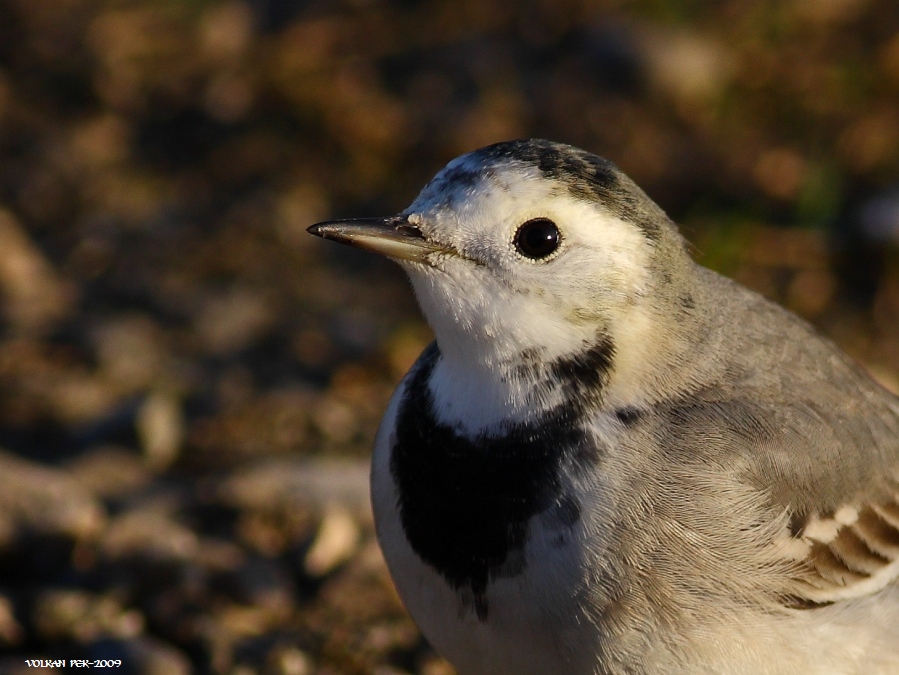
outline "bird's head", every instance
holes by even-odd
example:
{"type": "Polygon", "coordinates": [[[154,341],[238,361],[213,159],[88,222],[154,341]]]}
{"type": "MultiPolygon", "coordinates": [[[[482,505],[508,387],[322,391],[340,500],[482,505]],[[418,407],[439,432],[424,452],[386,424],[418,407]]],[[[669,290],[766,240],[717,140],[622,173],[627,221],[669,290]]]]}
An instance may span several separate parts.
{"type": "Polygon", "coordinates": [[[603,344],[618,366],[646,350],[633,348],[633,342],[663,337],[659,331],[672,304],[689,308],[690,276],[694,265],[674,224],[644,193],[611,162],[571,146],[540,140],[521,140],[495,144],[456,158],[440,171],[405,211],[395,217],[324,222],[310,228],[311,233],[389,256],[406,269],[444,357],[461,365],[476,363],[492,368],[536,357],[546,362],[579,354],[603,344]]]}

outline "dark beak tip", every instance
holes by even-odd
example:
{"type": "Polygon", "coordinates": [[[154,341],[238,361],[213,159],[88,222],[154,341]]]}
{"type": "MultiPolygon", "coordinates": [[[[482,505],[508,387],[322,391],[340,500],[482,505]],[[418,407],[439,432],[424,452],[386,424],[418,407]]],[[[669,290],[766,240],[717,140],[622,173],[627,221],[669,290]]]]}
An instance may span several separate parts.
{"type": "Polygon", "coordinates": [[[309,226],[306,231],[310,234],[315,236],[322,237],[324,236],[324,231],[323,233],[325,223],[316,223],[309,226]]]}

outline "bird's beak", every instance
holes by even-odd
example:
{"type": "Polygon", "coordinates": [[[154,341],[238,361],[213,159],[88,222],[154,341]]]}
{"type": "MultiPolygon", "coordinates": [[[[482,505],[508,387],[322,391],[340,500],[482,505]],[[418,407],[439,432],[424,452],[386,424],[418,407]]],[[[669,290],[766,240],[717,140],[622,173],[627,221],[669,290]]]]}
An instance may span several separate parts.
{"type": "Polygon", "coordinates": [[[366,218],[325,221],[313,225],[306,230],[311,234],[397,259],[428,263],[427,256],[437,252],[452,252],[445,246],[437,244],[426,239],[418,227],[410,223],[406,216],[394,216],[385,218],[366,218]]]}

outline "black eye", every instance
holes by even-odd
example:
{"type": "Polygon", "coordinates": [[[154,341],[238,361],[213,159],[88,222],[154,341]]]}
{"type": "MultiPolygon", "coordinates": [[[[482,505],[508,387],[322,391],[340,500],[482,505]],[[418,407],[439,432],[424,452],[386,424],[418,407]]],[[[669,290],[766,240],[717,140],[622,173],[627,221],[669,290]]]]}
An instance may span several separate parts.
{"type": "Polygon", "coordinates": [[[532,259],[540,259],[546,257],[555,251],[558,247],[561,237],[559,230],[554,222],[546,218],[536,218],[526,222],[520,226],[515,236],[514,242],[517,249],[522,255],[532,259]]]}

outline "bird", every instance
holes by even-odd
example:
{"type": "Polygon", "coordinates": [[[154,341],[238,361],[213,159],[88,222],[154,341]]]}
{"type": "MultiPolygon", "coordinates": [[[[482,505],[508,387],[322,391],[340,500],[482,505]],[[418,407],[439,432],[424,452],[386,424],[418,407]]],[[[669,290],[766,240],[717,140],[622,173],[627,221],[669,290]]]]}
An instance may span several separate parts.
{"type": "Polygon", "coordinates": [[[867,675],[899,672],[899,399],[875,382],[858,364],[804,320],[758,294],[696,263],[675,222],[612,162],[572,146],[536,138],[498,142],[454,159],[429,182],[406,210],[391,217],[332,220],[308,228],[313,235],[388,256],[404,269],[435,338],[399,383],[376,436],[370,474],[377,539],[401,599],[428,642],[463,675],[586,675],[711,673],[867,675]]]}

